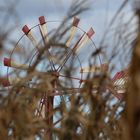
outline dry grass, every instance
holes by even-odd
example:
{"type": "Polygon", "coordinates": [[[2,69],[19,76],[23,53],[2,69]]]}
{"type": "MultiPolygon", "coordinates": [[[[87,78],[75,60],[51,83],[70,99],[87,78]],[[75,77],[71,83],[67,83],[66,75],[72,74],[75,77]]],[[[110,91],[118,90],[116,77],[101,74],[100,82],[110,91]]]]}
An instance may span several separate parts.
{"type": "MultiPolygon", "coordinates": [[[[87,75],[87,80],[84,84],[82,90],[80,90],[80,93],[75,94],[74,91],[67,90],[62,84],[61,81],[57,81],[57,83],[59,90],[63,91],[64,95],[59,100],[59,104],[48,113],[44,105],[42,113],[38,111],[40,108],[38,107],[39,101],[43,98],[45,102],[49,95],[53,92],[54,88],[54,84],[56,81],[56,75],[47,72],[41,73],[37,72],[36,69],[37,65],[44,59],[45,47],[40,50],[36,60],[28,71],[26,76],[12,87],[8,92],[4,94],[0,94],[0,140],[32,140],[38,138],[43,140],[50,139],[48,135],[53,135],[52,139],[69,140],[122,140],[139,140],[140,138],[140,83],[139,79],[140,75],[139,69],[140,63],[140,56],[139,52],[140,36],[139,29],[138,32],[134,32],[137,36],[134,43],[130,41],[129,45],[122,42],[131,49],[133,45],[132,57],[130,65],[129,74],[129,81],[127,86],[127,91],[123,100],[115,102],[110,91],[105,91],[105,88],[108,84],[110,80],[111,70],[107,72],[102,72],[98,74],[91,74],[87,75]],[[57,116],[56,119],[60,122],[56,125],[51,125],[51,123],[48,125],[50,119],[53,115],[57,116]],[[33,77],[37,77],[32,87],[27,85],[33,77]],[[37,110],[40,115],[35,115],[37,110]],[[94,90],[96,85],[96,94],[94,90]]],[[[70,19],[83,11],[88,9],[83,2],[77,2],[74,7],[71,8],[68,14],[68,18],[64,19],[64,21],[57,30],[53,33],[47,46],[57,47],[64,48],[66,43],[60,44],[59,40],[61,40],[69,28],[63,29],[64,24],[70,19]]],[[[100,49],[95,51],[92,55],[89,62],[90,66],[94,64],[94,58],[100,54],[104,54],[104,48],[100,47],[100,49]]],[[[67,76],[71,76],[71,71],[75,69],[71,64],[67,67],[66,72],[67,76]]],[[[123,3],[115,17],[116,18],[127,2],[123,3]]],[[[65,85],[74,86],[71,80],[65,81],[65,85]]],[[[138,9],[135,14],[139,20],[140,17],[140,13],[138,9]]],[[[116,55],[111,53],[110,60],[112,62],[116,55]]],[[[3,43],[1,43],[0,49],[3,50],[3,43]]],[[[58,52],[62,55],[64,55],[63,52],[58,52]]],[[[8,38],[3,38],[1,42],[8,38]]],[[[103,46],[103,40],[100,45],[103,46]]],[[[113,24],[112,20],[110,27],[113,24]]],[[[140,26],[140,23],[137,24],[140,26]]]]}

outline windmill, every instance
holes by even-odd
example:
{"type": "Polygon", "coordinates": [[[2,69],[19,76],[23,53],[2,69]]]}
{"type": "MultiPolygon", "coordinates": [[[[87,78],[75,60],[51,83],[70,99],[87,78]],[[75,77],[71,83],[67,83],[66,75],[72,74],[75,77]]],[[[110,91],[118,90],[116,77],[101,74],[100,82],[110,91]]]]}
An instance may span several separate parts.
{"type": "MultiPolygon", "coordinates": [[[[43,117],[47,119],[47,125],[50,126],[55,125],[61,121],[61,119],[54,122],[52,111],[54,107],[56,97],[57,98],[62,99],[63,96],[68,96],[71,94],[79,94],[83,88],[85,83],[88,81],[87,77],[89,73],[103,73],[108,71],[109,65],[108,63],[102,63],[100,55],[96,55],[96,61],[94,61],[95,65],[89,66],[88,62],[91,56],[92,52],[97,50],[97,49],[92,39],[91,39],[94,34],[93,28],[91,28],[86,32],[79,27],[80,18],[74,17],[72,23],[70,23],[69,28],[64,27],[63,31],[58,30],[62,22],[56,21],[46,21],[44,16],[39,17],[39,24],[35,25],[34,27],[30,28],[26,25],[22,28],[23,33],[24,33],[12,50],[10,55],[4,59],[3,63],[7,68],[7,76],[3,79],[2,84],[4,87],[8,87],[8,91],[9,90],[20,83],[24,88],[28,87],[29,88],[34,89],[41,84],[46,86],[50,86],[50,90],[45,91],[39,102],[35,115],[43,117]],[[37,78],[45,75],[47,75],[47,80],[42,81],[37,78]],[[60,43],[56,44],[51,40],[55,38],[58,42],[60,43]],[[28,74],[32,75],[25,79],[28,74]],[[50,79],[49,83],[45,81],[50,79]],[[61,38],[58,36],[61,35],[61,38]],[[68,71],[68,69],[72,69],[68,71]]],[[[107,92],[107,90],[120,100],[122,100],[122,96],[125,92],[125,85],[128,78],[127,69],[116,73],[114,77],[108,80],[107,85],[102,89],[107,92]]],[[[52,139],[53,135],[50,130],[47,130],[48,139],[52,139]]],[[[99,85],[94,84],[93,89],[95,93],[99,85]]]]}

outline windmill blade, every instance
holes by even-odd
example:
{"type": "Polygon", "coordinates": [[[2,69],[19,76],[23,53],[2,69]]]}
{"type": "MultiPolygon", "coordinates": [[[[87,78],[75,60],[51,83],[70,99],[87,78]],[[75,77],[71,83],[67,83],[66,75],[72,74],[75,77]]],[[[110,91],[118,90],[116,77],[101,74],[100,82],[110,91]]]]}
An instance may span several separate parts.
{"type": "Polygon", "coordinates": [[[125,71],[120,71],[116,73],[112,79],[113,83],[114,82],[119,79],[124,77],[125,75],[125,71]]]}
{"type": "Polygon", "coordinates": [[[123,78],[119,78],[121,79],[116,79],[118,80],[114,81],[114,85],[124,85],[125,83],[125,79],[123,78]]]}
{"type": "Polygon", "coordinates": [[[118,100],[122,100],[123,96],[122,97],[122,93],[120,93],[114,89],[114,86],[107,86],[107,88],[110,92],[111,90],[111,94],[112,92],[113,94],[118,100]]]}
{"type": "Polygon", "coordinates": [[[28,68],[30,67],[24,64],[18,64],[12,60],[8,58],[4,58],[4,66],[16,68],[17,69],[26,70],[30,69],[28,68]]]}
{"type": "MultiPolygon", "coordinates": [[[[9,58],[4,58],[4,62],[3,60],[4,66],[5,66],[14,68],[22,70],[29,70],[30,67],[28,65],[24,64],[18,64],[14,61],[9,58]]],[[[41,73],[43,74],[43,72],[38,71],[34,70],[34,72],[41,73]]],[[[50,57],[54,59],[55,57],[50,57]]],[[[57,59],[55,59],[55,60],[56,60],[57,59]]]]}
{"type": "Polygon", "coordinates": [[[20,80],[19,78],[10,78],[6,79],[8,78],[3,78],[1,82],[2,86],[4,87],[8,87],[13,85],[14,84],[18,83],[20,80]]]}
{"type": "Polygon", "coordinates": [[[35,48],[39,51],[39,43],[38,45],[37,41],[34,36],[30,29],[29,29],[27,25],[25,25],[22,29],[22,30],[32,43],[35,48]]]}
{"type": "Polygon", "coordinates": [[[126,84],[125,86],[126,82],[126,79],[124,78],[120,78],[120,79],[114,82],[113,82],[115,90],[118,92],[116,93],[125,93],[126,91],[126,84]]]}
{"type": "Polygon", "coordinates": [[[128,80],[128,69],[126,69],[122,71],[116,73],[112,79],[112,81],[115,87],[119,89],[122,89],[122,86],[125,90],[125,85],[128,80]]]}
{"type": "Polygon", "coordinates": [[[126,83],[128,78],[127,73],[128,73],[128,69],[126,69],[121,71],[120,71],[116,73],[112,79],[112,82],[115,89],[113,89],[117,91],[115,92],[117,92],[120,99],[124,98],[123,97],[123,95],[126,91],[125,84],[126,83]]]}
{"type": "Polygon", "coordinates": [[[65,54],[64,57],[62,65],[59,66],[57,70],[58,71],[60,72],[61,70],[67,62],[73,53],[75,53],[75,49],[76,50],[78,45],[82,39],[85,33],[82,33],[84,34],[80,36],[80,37],[72,49],[72,50],[65,54]]]}
{"type": "Polygon", "coordinates": [[[4,78],[0,80],[0,84],[4,87],[9,87],[11,85],[8,79],[6,78],[4,78]]]}
{"type": "Polygon", "coordinates": [[[90,73],[98,71],[100,71],[102,69],[98,66],[91,66],[93,67],[82,68],[80,71],[80,73],[90,73]]]}
{"type": "Polygon", "coordinates": [[[88,32],[86,33],[84,37],[79,44],[75,50],[75,54],[76,53],[88,42],[95,32],[94,32],[93,28],[90,28],[88,32]]]}
{"type": "Polygon", "coordinates": [[[50,65],[52,70],[55,70],[55,67],[53,61],[48,57],[52,55],[51,54],[49,50],[47,49],[49,48],[47,44],[48,42],[47,32],[47,28],[45,18],[46,17],[42,16],[40,17],[39,18],[39,23],[40,23],[39,27],[41,35],[43,40],[44,46],[44,47],[48,48],[46,49],[47,53],[47,58],[49,59],[50,65]]]}
{"type": "Polygon", "coordinates": [[[97,66],[95,65],[91,67],[83,68],[80,70],[80,73],[92,73],[93,71],[93,73],[98,71],[102,72],[101,71],[105,72],[108,71],[108,63],[105,63],[101,64],[101,66],[97,66]]]}
{"type": "MultiPolygon", "coordinates": [[[[91,27],[90,30],[87,33],[84,32],[83,35],[80,36],[80,37],[72,49],[73,50],[68,53],[64,56],[64,61],[63,61],[63,64],[61,66],[59,66],[57,70],[59,70],[60,72],[64,65],[65,65],[65,64],[68,60],[69,59],[72,53],[76,53],[77,49],[79,48],[79,45],[84,36],[85,36],[85,34],[88,36],[88,38],[90,39],[94,33],[94,30],[91,27]],[[66,57],[65,57],[66,56],[66,57]]],[[[85,39],[84,39],[85,40],[85,39]]],[[[84,41],[85,42],[85,41],[84,41]]],[[[84,43],[85,44],[85,43],[84,43]]],[[[81,48],[81,47],[80,47],[81,48]]]]}
{"type": "Polygon", "coordinates": [[[69,47],[72,40],[76,32],[77,28],[74,26],[73,26],[70,31],[70,35],[66,43],[66,46],[69,47]]]}
{"type": "Polygon", "coordinates": [[[46,45],[48,42],[48,38],[47,34],[48,34],[46,23],[45,18],[46,17],[42,16],[40,17],[39,18],[39,23],[40,23],[39,27],[41,35],[46,45]]]}
{"type": "Polygon", "coordinates": [[[70,31],[70,35],[66,43],[66,46],[69,47],[72,40],[77,30],[77,27],[79,23],[80,19],[76,17],[74,17],[72,27],[70,31]]]}

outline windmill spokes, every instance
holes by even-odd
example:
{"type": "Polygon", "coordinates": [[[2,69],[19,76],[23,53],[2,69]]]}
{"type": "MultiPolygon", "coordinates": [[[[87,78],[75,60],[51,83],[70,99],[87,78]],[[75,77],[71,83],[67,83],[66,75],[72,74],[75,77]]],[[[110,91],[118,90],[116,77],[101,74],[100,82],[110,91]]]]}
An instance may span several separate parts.
{"type": "MultiPolygon", "coordinates": [[[[40,17],[39,18],[39,23],[40,23],[39,27],[42,38],[44,41],[46,45],[47,45],[48,41],[48,34],[47,27],[46,23],[45,18],[46,17],[42,16],[40,17]]],[[[47,46],[46,46],[46,47],[47,47],[47,46]]]]}
{"type": "Polygon", "coordinates": [[[22,30],[32,43],[35,48],[39,51],[39,45],[32,32],[26,24],[22,29],[22,30]]]}
{"type": "Polygon", "coordinates": [[[90,39],[94,34],[95,33],[92,27],[91,27],[87,33],[86,33],[84,37],[81,41],[77,47],[77,48],[75,52],[77,53],[83,46],[87,44],[88,41],[90,41],[90,39]]]}
{"type": "Polygon", "coordinates": [[[90,28],[88,32],[82,35],[84,36],[81,36],[81,39],[80,37],[79,41],[73,48],[74,53],[76,53],[88,42],[95,32],[94,32],[93,28],[90,28]]]}

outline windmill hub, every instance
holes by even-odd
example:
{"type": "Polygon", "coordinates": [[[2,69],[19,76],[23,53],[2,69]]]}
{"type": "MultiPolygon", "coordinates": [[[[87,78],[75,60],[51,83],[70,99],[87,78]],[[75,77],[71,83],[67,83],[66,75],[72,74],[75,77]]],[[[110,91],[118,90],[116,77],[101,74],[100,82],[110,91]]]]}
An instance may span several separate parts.
{"type": "Polygon", "coordinates": [[[59,76],[59,72],[55,71],[49,71],[46,73],[56,77],[57,79],[59,76]]]}

